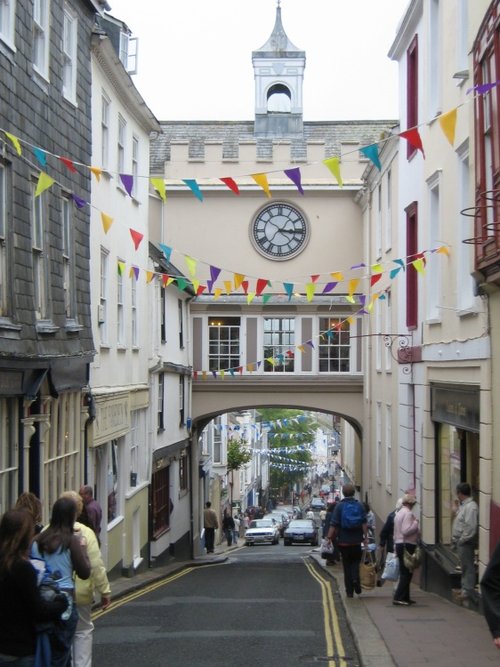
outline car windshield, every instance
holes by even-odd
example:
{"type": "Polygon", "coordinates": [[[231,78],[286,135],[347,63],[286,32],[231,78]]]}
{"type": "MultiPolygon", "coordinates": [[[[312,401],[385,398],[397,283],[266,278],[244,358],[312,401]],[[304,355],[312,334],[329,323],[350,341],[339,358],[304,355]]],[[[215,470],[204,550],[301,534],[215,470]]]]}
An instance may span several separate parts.
{"type": "Polygon", "coordinates": [[[309,528],[313,527],[312,521],[310,520],[292,520],[289,525],[289,529],[300,528],[309,528]]]}
{"type": "Polygon", "coordinates": [[[250,528],[269,528],[273,527],[273,522],[269,520],[252,520],[250,524],[250,528]]]}

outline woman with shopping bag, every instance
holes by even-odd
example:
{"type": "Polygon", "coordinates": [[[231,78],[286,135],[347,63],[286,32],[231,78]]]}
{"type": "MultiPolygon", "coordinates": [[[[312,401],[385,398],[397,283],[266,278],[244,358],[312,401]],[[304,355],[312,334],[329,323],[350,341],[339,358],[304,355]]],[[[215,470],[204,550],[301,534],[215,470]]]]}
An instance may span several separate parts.
{"type": "Polygon", "coordinates": [[[403,502],[401,510],[396,514],[394,522],[394,540],[396,552],[399,562],[399,567],[400,571],[399,582],[393,597],[393,604],[400,606],[409,606],[416,602],[410,598],[410,586],[413,574],[413,569],[409,569],[407,565],[408,558],[405,561],[405,551],[409,554],[414,554],[417,549],[417,545],[419,536],[419,522],[413,512],[413,508],[417,501],[413,495],[407,494],[403,498],[403,502]]]}

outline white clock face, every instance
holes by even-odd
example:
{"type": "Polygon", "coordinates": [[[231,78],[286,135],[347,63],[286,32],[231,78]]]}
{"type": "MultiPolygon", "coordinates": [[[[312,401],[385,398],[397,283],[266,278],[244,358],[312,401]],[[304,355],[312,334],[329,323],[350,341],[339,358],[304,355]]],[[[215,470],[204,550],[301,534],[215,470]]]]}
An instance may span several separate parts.
{"type": "Polygon", "coordinates": [[[254,247],[264,256],[276,260],[285,260],[293,258],[301,252],[307,244],[309,237],[309,227],[302,213],[292,205],[282,202],[278,202],[266,206],[257,214],[251,226],[250,235],[254,247]]]}

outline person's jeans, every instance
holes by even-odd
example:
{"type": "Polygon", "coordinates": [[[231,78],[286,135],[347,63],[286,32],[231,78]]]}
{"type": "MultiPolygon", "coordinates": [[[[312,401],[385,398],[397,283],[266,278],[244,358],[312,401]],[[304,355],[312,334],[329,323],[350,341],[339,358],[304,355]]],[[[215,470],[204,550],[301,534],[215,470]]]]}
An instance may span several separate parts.
{"type": "Polygon", "coordinates": [[[224,530],[228,546],[231,546],[232,544],[233,533],[232,529],[228,528],[224,530]]]}
{"type": "Polygon", "coordinates": [[[234,529],[233,534],[233,541],[236,545],[237,544],[239,537],[239,530],[235,529],[234,529]]]}
{"type": "Polygon", "coordinates": [[[461,591],[463,595],[473,600],[477,599],[477,593],[475,589],[477,577],[476,569],[474,561],[475,547],[473,544],[464,544],[462,545],[457,545],[457,553],[460,560],[462,573],[461,576],[461,591]]]}
{"type": "Polygon", "coordinates": [[[91,667],[92,663],[92,647],[94,626],[91,617],[91,603],[86,604],[78,604],[77,610],[78,612],[78,621],[73,641],[72,652],[72,667],[91,667]]]}
{"type": "Polygon", "coordinates": [[[69,619],[65,621],[60,620],[55,623],[49,634],[52,657],[51,662],[51,667],[69,667],[71,664],[71,651],[73,639],[75,633],[78,620],[78,614],[76,604],[74,604],[69,619]]]}
{"type": "Polygon", "coordinates": [[[213,528],[205,528],[205,546],[208,554],[209,553],[213,553],[214,549],[214,545],[215,529],[213,528]]]}
{"type": "Polygon", "coordinates": [[[415,544],[407,543],[403,544],[395,544],[396,554],[399,561],[399,569],[400,569],[398,585],[394,594],[394,600],[408,602],[410,601],[410,586],[413,574],[404,564],[404,555],[405,547],[409,553],[414,553],[416,546],[415,544]]]}
{"type": "Polygon", "coordinates": [[[355,544],[351,545],[339,545],[339,549],[342,557],[342,562],[344,574],[344,583],[347,596],[352,597],[354,592],[360,592],[360,565],[362,554],[361,544],[355,544]]]}

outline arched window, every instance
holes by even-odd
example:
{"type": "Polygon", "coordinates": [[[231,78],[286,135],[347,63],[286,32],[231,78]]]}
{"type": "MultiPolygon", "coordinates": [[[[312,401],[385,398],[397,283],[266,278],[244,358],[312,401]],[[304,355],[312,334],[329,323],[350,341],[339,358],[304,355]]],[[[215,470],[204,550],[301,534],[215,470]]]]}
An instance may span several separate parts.
{"type": "Polygon", "coordinates": [[[276,84],[270,88],[267,94],[267,111],[272,112],[291,113],[291,95],[289,89],[285,86],[281,84],[276,84]]]}

